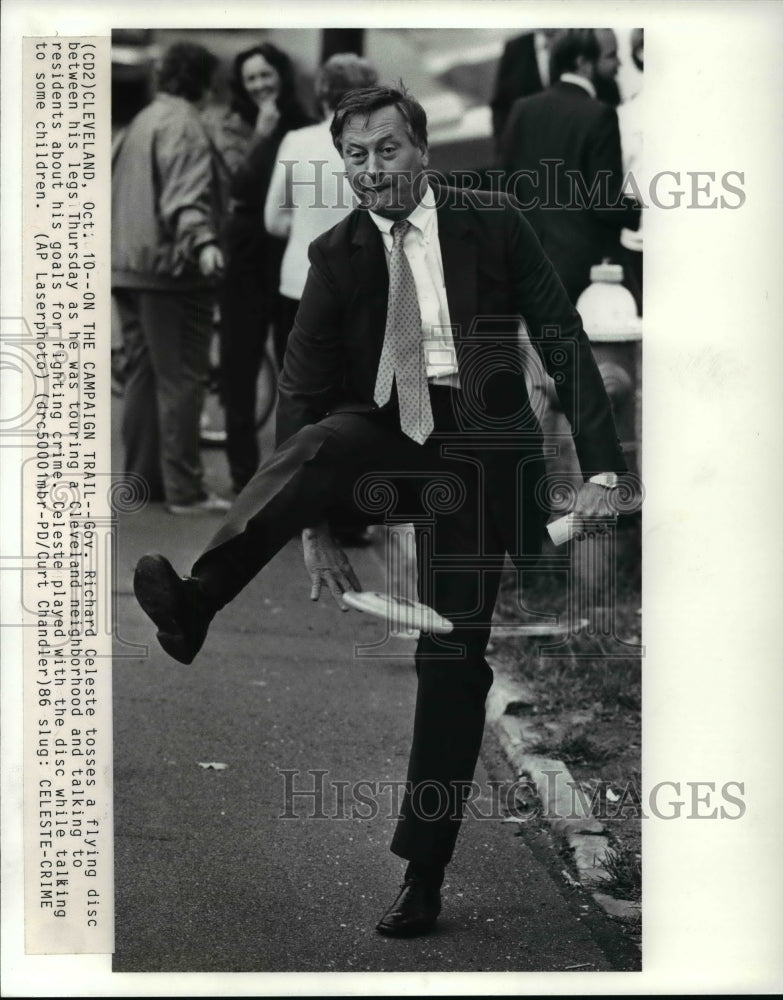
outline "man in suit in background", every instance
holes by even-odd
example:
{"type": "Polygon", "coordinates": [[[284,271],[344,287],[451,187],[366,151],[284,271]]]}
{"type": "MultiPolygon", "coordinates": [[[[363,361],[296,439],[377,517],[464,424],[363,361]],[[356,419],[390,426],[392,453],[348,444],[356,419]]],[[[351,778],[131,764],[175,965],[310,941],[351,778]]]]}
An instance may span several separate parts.
{"type": "MultiPolygon", "coordinates": [[[[539,29],[511,39],[506,44],[498,66],[494,94],[491,101],[493,134],[498,145],[503,134],[512,105],[517,99],[540,92],[558,79],[561,67],[550,64],[552,46],[559,29],[539,29]]],[[[620,64],[617,54],[617,42],[615,32],[611,29],[595,29],[601,50],[601,55],[596,68],[595,85],[598,99],[616,108],[620,103],[620,92],[615,78],[620,64]]]]}
{"type": "Polygon", "coordinates": [[[560,34],[553,45],[552,64],[558,66],[559,78],[551,87],[536,95],[518,100],[513,106],[501,144],[501,163],[505,170],[508,191],[516,197],[540,239],[573,303],[590,282],[590,267],[606,256],[618,256],[620,231],[624,226],[634,230],[638,224],[638,208],[622,196],[622,160],[617,111],[596,99],[595,79],[602,50],[594,29],[572,29],[560,34]]]}
{"type": "Polygon", "coordinates": [[[511,107],[518,98],[537,93],[549,85],[550,44],[558,29],[539,29],[511,39],[506,44],[498,66],[494,94],[491,101],[493,133],[497,141],[502,137],[511,107]]]}
{"type": "MultiPolygon", "coordinates": [[[[621,63],[618,54],[616,33],[613,29],[605,28],[595,28],[595,32],[599,45],[600,52],[596,67],[595,85],[598,99],[612,107],[616,108],[621,102],[621,97],[616,78],[621,63]]],[[[552,72],[553,80],[559,78],[559,71],[557,67],[552,72]]]]}
{"type": "Polygon", "coordinates": [[[440,886],[453,851],[482,739],[485,699],[493,678],[485,654],[505,553],[522,565],[537,552],[547,512],[541,432],[527,396],[517,334],[520,313],[556,385],[570,419],[585,481],[575,491],[575,511],[584,518],[612,516],[609,490],[625,467],[604,386],[578,316],[529,226],[504,195],[443,189],[427,178],[427,126],[425,110],[406,92],[378,86],[350,92],[337,106],[331,128],[360,207],[310,245],[310,270],[288,344],[277,415],[278,448],[237,499],[223,525],[183,580],[161,555],[144,556],[137,566],[134,584],[139,603],[156,624],[161,645],[179,661],[190,663],[204,642],[210,620],[300,531],[314,600],[325,583],[341,606],[344,592],[362,589],[344,553],[334,542],[329,522],[349,514],[382,520],[385,515],[416,523],[419,598],[455,624],[450,635],[421,632],[415,652],[418,691],[406,789],[391,849],[407,862],[403,889],[376,927],[381,934],[403,937],[431,930],[440,911],[440,886]]]}

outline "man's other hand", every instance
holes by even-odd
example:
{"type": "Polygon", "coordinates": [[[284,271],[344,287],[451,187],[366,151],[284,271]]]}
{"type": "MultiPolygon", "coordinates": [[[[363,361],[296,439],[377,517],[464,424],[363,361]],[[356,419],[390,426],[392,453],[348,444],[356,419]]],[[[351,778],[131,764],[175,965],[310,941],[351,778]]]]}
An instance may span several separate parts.
{"type": "Polygon", "coordinates": [[[341,610],[348,611],[348,607],[342,600],[342,594],[347,590],[360,591],[362,587],[346,555],[335,541],[327,524],[322,524],[312,528],[305,528],[302,533],[302,538],[305,564],[311,579],[311,589],[310,598],[315,601],[319,599],[322,587],[325,582],[341,610]]]}
{"type": "Polygon", "coordinates": [[[617,511],[611,500],[612,490],[604,486],[590,482],[585,482],[579,490],[573,510],[575,525],[575,539],[584,538],[589,531],[605,530],[607,526],[606,521],[615,522],[617,515],[617,511]]]}

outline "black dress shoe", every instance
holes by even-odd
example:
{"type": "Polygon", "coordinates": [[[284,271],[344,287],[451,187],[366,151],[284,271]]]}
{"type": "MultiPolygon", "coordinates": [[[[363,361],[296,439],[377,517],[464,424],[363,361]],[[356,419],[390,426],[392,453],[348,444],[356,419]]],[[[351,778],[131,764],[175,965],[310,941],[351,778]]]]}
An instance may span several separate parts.
{"type": "Polygon", "coordinates": [[[377,931],[385,936],[404,937],[412,937],[428,933],[434,926],[441,909],[440,891],[438,887],[419,879],[409,879],[402,885],[400,894],[376,926],[377,931]]]}
{"type": "Polygon", "coordinates": [[[179,577],[167,559],[160,554],[143,556],[137,564],[134,575],[134,593],[141,607],[158,628],[157,637],[162,647],[171,657],[184,664],[190,664],[203,644],[214,612],[209,610],[195,579],[179,577]]]}

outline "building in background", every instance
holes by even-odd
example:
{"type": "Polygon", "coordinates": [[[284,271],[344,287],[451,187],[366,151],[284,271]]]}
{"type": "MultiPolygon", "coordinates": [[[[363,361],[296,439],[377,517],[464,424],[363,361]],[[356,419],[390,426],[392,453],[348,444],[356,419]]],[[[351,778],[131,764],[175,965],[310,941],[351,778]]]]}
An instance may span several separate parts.
{"type": "MultiPolygon", "coordinates": [[[[378,68],[380,81],[394,86],[401,79],[428,111],[432,168],[447,173],[469,170],[483,171],[494,166],[491,101],[499,59],[508,40],[532,30],[518,25],[503,29],[357,28],[329,29],[226,29],[116,30],[112,37],[112,90],[114,127],[123,126],[150,99],[153,64],[161,51],[173,41],[184,40],[208,45],[227,69],[236,52],[265,39],[290,54],[297,67],[302,97],[314,113],[313,78],[323,59],[337,51],[352,51],[365,56],[378,68]]],[[[618,49],[621,62],[617,78],[621,96],[625,101],[641,87],[641,76],[630,57],[630,30],[617,31],[618,49]]]]}

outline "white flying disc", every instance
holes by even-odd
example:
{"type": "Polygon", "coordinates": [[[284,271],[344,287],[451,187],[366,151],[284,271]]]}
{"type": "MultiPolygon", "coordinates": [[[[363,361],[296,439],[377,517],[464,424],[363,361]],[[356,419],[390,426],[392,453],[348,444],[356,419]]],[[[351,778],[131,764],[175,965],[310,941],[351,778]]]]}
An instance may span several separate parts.
{"type": "Polygon", "coordinates": [[[522,623],[518,624],[508,623],[493,625],[492,630],[493,637],[509,636],[514,637],[557,637],[575,634],[583,630],[589,623],[588,619],[582,618],[568,624],[550,623],[522,623]]]}
{"type": "Polygon", "coordinates": [[[404,598],[378,592],[362,591],[345,591],[341,597],[349,607],[385,619],[393,626],[400,629],[425,631],[435,633],[450,633],[454,627],[452,622],[438,614],[435,610],[426,605],[404,598]]]}

